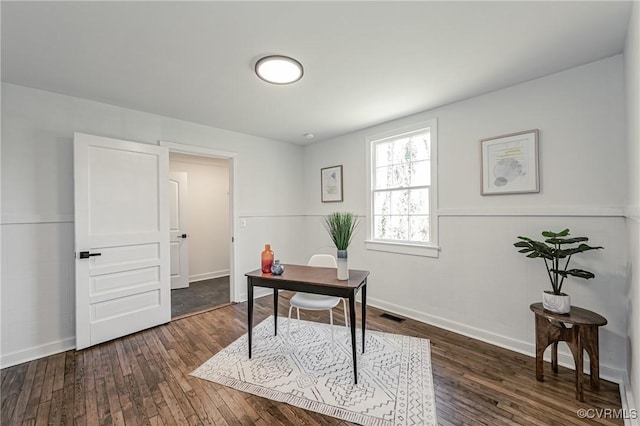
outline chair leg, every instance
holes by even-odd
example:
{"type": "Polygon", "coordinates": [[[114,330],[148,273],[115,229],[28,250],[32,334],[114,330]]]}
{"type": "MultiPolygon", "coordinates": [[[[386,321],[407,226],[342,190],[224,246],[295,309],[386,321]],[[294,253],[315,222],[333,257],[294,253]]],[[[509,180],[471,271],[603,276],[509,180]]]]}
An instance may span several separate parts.
{"type": "Polygon", "coordinates": [[[287,334],[289,337],[290,335],[290,329],[291,317],[291,313],[293,308],[294,307],[290,305],[290,306],[288,314],[287,334]]]}
{"type": "Polygon", "coordinates": [[[344,298],[342,298],[343,304],[344,318],[345,322],[345,326],[347,327],[349,326],[347,312],[346,306],[346,302],[344,298]]]}
{"type": "Polygon", "coordinates": [[[300,328],[300,310],[297,306],[296,308],[297,316],[297,320],[298,322],[297,321],[298,331],[300,328]]]}
{"type": "Polygon", "coordinates": [[[331,336],[332,348],[332,349],[335,354],[335,346],[334,335],[333,318],[332,309],[329,309],[330,319],[331,336]]]}

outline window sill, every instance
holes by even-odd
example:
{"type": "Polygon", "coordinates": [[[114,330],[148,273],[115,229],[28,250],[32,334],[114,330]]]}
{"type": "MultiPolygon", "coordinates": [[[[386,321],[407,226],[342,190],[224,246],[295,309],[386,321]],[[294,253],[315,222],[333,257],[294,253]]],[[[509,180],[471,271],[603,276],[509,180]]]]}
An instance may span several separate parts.
{"type": "Polygon", "coordinates": [[[438,258],[439,256],[440,247],[414,244],[410,244],[394,242],[385,242],[370,240],[365,240],[365,248],[369,250],[387,252],[409,255],[427,257],[438,258]]]}

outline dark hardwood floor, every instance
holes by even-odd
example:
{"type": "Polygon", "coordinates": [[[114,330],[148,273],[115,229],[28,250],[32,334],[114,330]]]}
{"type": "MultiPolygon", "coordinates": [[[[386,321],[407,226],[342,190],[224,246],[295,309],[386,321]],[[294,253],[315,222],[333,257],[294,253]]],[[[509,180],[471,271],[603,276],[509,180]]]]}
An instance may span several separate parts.
{"type": "Polygon", "coordinates": [[[185,316],[210,310],[229,303],[230,299],[229,276],[216,278],[207,280],[192,282],[187,288],[171,290],[171,311],[172,319],[178,319],[185,316]]]}
{"type": "MultiPolygon", "coordinates": [[[[69,351],[5,369],[1,371],[1,425],[73,425],[152,425],[175,424],[254,425],[345,425],[350,423],[258,397],[190,376],[189,373],[213,355],[246,332],[246,302],[192,316],[81,351],[69,351]]],[[[623,420],[601,419],[581,420],[576,413],[581,408],[620,409],[619,386],[602,380],[600,392],[593,392],[586,381],[584,404],[575,399],[574,372],[561,367],[558,376],[551,374],[549,364],[545,363],[545,383],[535,381],[535,359],[408,319],[401,323],[380,317],[383,311],[367,308],[367,329],[398,333],[430,339],[438,420],[440,425],[568,425],[623,424],[623,420]]],[[[271,296],[257,300],[254,316],[257,323],[271,314],[271,296]]],[[[328,312],[313,313],[304,311],[302,318],[328,322],[328,312]]],[[[289,293],[284,292],[280,299],[280,312],[287,313],[289,293]]],[[[343,321],[340,308],[334,311],[338,325],[343,321]]]]}

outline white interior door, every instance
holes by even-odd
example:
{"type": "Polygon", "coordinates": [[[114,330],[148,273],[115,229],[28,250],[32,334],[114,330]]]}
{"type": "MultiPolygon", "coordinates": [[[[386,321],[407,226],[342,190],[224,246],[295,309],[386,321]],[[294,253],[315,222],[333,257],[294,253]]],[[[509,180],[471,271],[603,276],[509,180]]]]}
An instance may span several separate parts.
{"type": "Polygon", "coordinates": [[[161,147],[77,133],[74,137],[75,239],[76,255],[76,349],[80,349],[170,321],[171,316],[170,295],[169,219],[168,190],[168,149],[161,147]]]}
{"type": "Polygon", "coordinates": [[[189,247],[187,217],[188,199],[188,181],[186,172],[171,172],[169,180],[170,224],[171,289],[189,288],[189,247]]]}

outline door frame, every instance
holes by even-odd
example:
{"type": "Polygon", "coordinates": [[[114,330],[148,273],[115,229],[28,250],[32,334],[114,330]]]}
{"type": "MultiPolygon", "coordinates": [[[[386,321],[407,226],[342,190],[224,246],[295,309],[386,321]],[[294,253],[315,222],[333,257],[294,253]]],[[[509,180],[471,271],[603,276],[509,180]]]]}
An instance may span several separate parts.
{"type": "Polygon", "coordinates": [[[238,175],[238,154],[234,152],[220,150],[204,147],[166,141],[160,140],[159,145],[168,148],[170,153],[178,153],[229,160],[229,208],[230,242],[228,240],[230,257],[229,274],[231,302],[239,302],[239,288],[236,284],[235,276],[236,266],[236,260],[235,225],[238,219],[236,215],[237,198],[236,183],[239,182],[238,175]]]}

